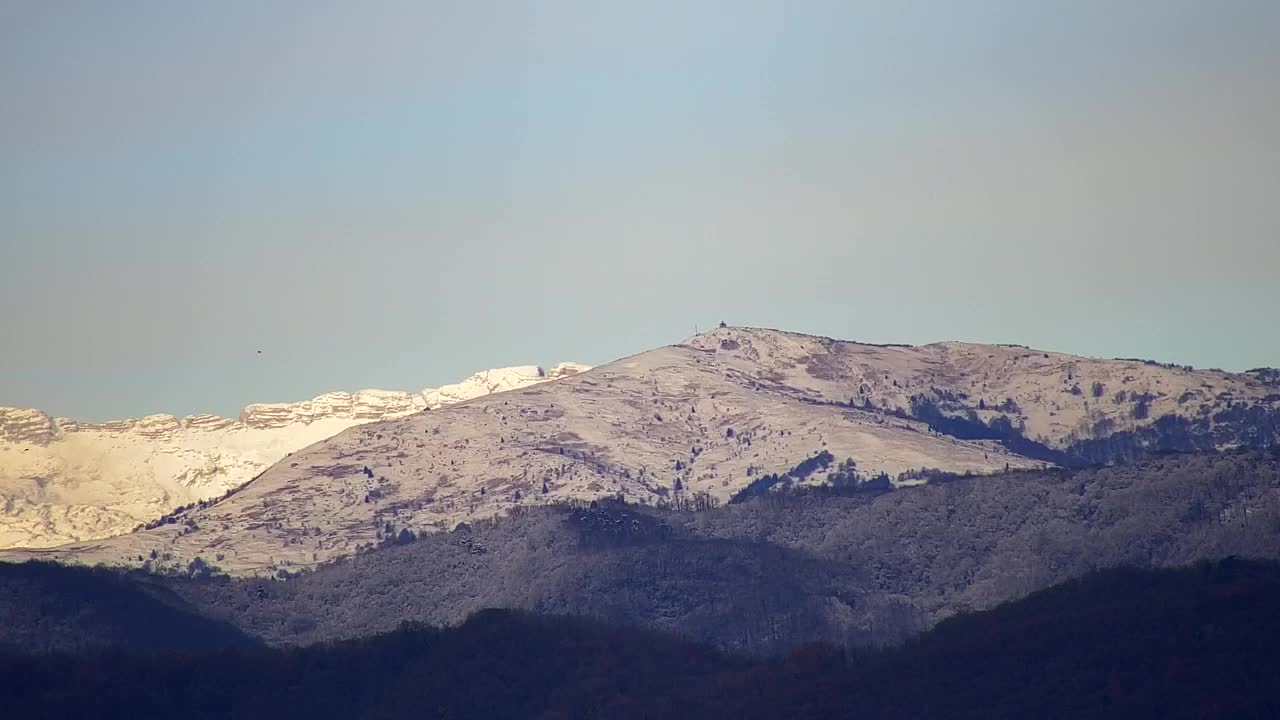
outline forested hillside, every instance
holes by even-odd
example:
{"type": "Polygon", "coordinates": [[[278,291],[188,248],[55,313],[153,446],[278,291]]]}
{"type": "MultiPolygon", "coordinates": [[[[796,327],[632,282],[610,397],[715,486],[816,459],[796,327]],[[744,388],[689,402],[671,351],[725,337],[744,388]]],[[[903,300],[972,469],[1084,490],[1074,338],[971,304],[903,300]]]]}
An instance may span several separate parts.
{"type": "Polygon", "coordinates": [[[1007,473],[988,477],[936,478],[929,485],[892,490],[804,489],[774,492],[721,507],[666,509],[614,502],[538,508],[436,534],[389,533],[390,542],[352,558],[280,579],[224,577],[203,560],[192,563],[180,577],[26,565],[0,565],[0,600],[8,622],[0,624],[0,643],[22,649],[90,649],[134,637],[131,622],[148,632],[167,626],[157,641],[180,645],[188,634],[198,646],[204,626],[234,629],[271,644],[299,645],[389,632],[405,621],[450,626],[485,608],[505,608],[579,616],[662,631],[731,651],[756,655],[782,654],[806,642],[821,641],[852,647],[896,644],[956,613],[985,609],[1097,569],[1115,566],[1166,567],[1231,556],[1280,559],[1280,460],[1270,453],[1246,452],[1171,456],[1123,467],[1007,473]],[[140,619],[126,610],[155,606],[140,619]]]}
{"type": "Polygon", "coordinates": [[[0,650],[25,653],[91,653],[109,650],[136,652],[198,651],[231,647],[252,647],[261,644],[232,625],[205,617],[156,579],[140,573],[123,573],[101,568],[87,568],[34,562],[19,564],[0,563],[0,650]]]}
{"type": "Polygon", "coordinates": [[[300,649],[183,656],[0,657],[0,684],[8,715],[25,718],[292,717],[317,718],[682,718],[983,718],[1270,718],[1280,711],[1280,656],[1273,651],[1280,634],[1280,565],[1231,560],[1178,570],[1101,572],[986,612],[954,618],[899,650],[846,651],[815,644],[773,661],[744,660],[659,634],[576,619],[534,616],[506,611],[483,611],[458,628],[443,630],[406,626],[388,635],[300,649]]]}
{"type": "Polygon", "coordinates": [[[894,643],[960,611],[984,609],[1093,570],[1113,566],[1164,567],[1229,556],[1280,558],[1280,459],[1264,452],[1174,455],[1131,466],[1007,474],[948,480],[886,492],[805,492],[776,494],[705,511],[673,511],[613,503],[581,508],[543,508],[378,550],[282,581],[251,579],[173,582],[173,589],[202,611],[276,643],[305,643],[392,630],[402,620],[450,625],[487,606],[581,615],[668,631],[735,651],[779,652],[814,639],[853,645],[894,643]]]}

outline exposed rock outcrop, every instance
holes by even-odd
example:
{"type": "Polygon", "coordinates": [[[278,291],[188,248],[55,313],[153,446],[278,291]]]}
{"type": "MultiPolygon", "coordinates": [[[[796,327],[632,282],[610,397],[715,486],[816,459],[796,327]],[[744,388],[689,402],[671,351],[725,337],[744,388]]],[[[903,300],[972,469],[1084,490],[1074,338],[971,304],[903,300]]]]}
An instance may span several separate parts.
{"type": "Polygon", "coordinates": [[[43,412],[33,409],[0,407],[0,440],[15,443],[47,444],[55,437],[55,426],[50,417],[43,412]]]}
{"type": "Polygon", "coordinates": [[[228,428],[234,425],[236,421],[231,419],[211,414],[197,414],[188,416],[183,419],[183,426],[188,429],[210,431],[224,429],[228,428]]]}
{"type": "Polygon", "coordinates": [[[496,392],[515,389],[542,382],[548,379],[546,371],[537,366],[519,366],[479,372],[458,383],[446,385],[434,389],[428,388],[423,390],[422,394],[428,407],[436,408],[496,392]]]}
{"type": "Polygon", "coordinates": [[[171,437],[184,428],[175,416],[168,414],[152,414],[139,419],[134,429],[136,433],[143,437],[160,439],[171,437]]]}

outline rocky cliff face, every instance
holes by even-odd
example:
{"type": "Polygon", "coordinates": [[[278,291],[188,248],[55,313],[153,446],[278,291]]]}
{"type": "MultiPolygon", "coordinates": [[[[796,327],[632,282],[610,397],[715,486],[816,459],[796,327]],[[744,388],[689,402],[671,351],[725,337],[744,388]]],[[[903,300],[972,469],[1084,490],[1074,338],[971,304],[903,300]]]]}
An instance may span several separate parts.
{"type": "Polygon", "coordinates": [[[434,409],[490,394],[519,388],[572,375],[587,370],[588,366],[576,363],[560,363],[547,370],[535,365],[510,367],[486,370],[474,374],[461,382],[415,392],[391,391],[370,389],[353,393],[343,392],[328,393],[306,401],[291,403],[258,403],[245,406],[238,421],[248,428],[269,429],[309,423],[324,419],[371,421],[400,417],[427,409],[434,409]]]}
{"type": "Polygon", "coordinates": [[[0,441],[15,443],[46,444],[55,437],[54,423],[48,415],[35,409],[0,407],[0,441]]]}
{"type": "Polygon", "coordinates": [[[422,395],[415,393],[373,390],[366,390],[354,393],[342,392],[327,393],[307,401],[292,403],[259,403],[246,406],[238,419],[248,428],[265,429],[279,428],[299,424],[309,424],[322,419],[362,420],[367,421],[401,416],[427,408],[422,395]]]}
{"type": "Polygon", "coordinates": [[[286,455],[357,424],[396,418],[498,392],[556,379],[587,369],[582,364],[564,363],[545,371],[535,365],[481,371],[459,383],[413,392],[374,390],[328,393],[306,401],[291,403],[259,403],[246,406],[237,420],[204,413],[180,418],[164,413],[97,424],[65,418],[52,418],[36,409],[0,407],[0,547],[43,547],[122,534],[178,506],[218,497],[241,485],[286,455]]]}

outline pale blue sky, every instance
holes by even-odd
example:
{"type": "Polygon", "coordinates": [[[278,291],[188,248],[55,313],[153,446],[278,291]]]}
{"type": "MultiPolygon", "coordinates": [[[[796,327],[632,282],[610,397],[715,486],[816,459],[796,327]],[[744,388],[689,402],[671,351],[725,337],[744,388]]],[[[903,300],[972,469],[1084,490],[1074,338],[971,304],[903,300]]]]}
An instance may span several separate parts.
{"type": "Polygon", "coordinates": [[[0,402],[90,419],[168,411],[234,414],[245,401],[299,399],[337,388],[416,388],[451,381],[483,367],[574,359],[595,364],[679,339],[720,320],[871,341],[995,340],[1101,356],[1138,356],[1233,369],[1280,363],[1280,2],[644,2],[0,2],[0,402]]]}

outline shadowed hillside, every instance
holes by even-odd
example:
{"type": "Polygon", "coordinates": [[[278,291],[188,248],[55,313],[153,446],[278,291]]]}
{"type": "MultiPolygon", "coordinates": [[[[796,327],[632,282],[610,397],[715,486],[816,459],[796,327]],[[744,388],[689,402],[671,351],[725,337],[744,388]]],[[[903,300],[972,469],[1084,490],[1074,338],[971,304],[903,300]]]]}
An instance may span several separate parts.
{"type": "Polygon", "coordinates": [[[0,564],[0,648],[30,653],[70,652],[79,653],[113,649],[136,652],[197,651],[217,648],[250,647],[260,644],[230,625],[208,619],[155,579],[139,573],[123,574],[109,570],[61,566],[45,563],[0,564]]]}
{"type": "MultiPolygon", "coordinates": [[[[1022,472],[967,478],[936,478],[931,484],[891,491],[794,489],[702,511],[662,509],[614,502],[579,507],[547,506],[420,537],[401,529],[383,548],[284,579],[213,577],[198,562],[179,577],[136,576],[147,593],[160,583],[197,612],[274,644],[303,644],[393,631],[403,620],[450,626],[487,607],[584,616],[663,631],[737,652],[770,655],[816,639],[848,646],[894,644],[955,614],[990,607],[1094,570],[1111,566],[1166,567],[1231,556],[1280,559],[1280,459],[1257,451],[1218,454],[1174,455],[1134,465],[1107,468],[1022,472]]],[[[85,603],[76,586],[7,585],[11,606],[21,609],[49,603],[85,603]]],[[[38,618],[15,613],[10,638],[39,637],[38,618]]]]}
{"type": "Polygon", "coordinates": [[[405,627],[389,635],[328,645],[245,655],[225,653],[176,658],[100,657],[0,657],[0,678],[8,712],[22,718],[170,717],[178,707],[183,718],[264,717],[351,718],[796,718],[1126,718],[1273,717],[1280,708],[1280,662],[1273,646],[1280,637],[1280,566],[1229,560],[1164,571],[1111,570],[1048,590],[991,611],[955,618],[897,651],[845,652],[814,644],[776,661],[747,661],[654,633],[571,619],[486,610],[450,631],[405,627]]]}

